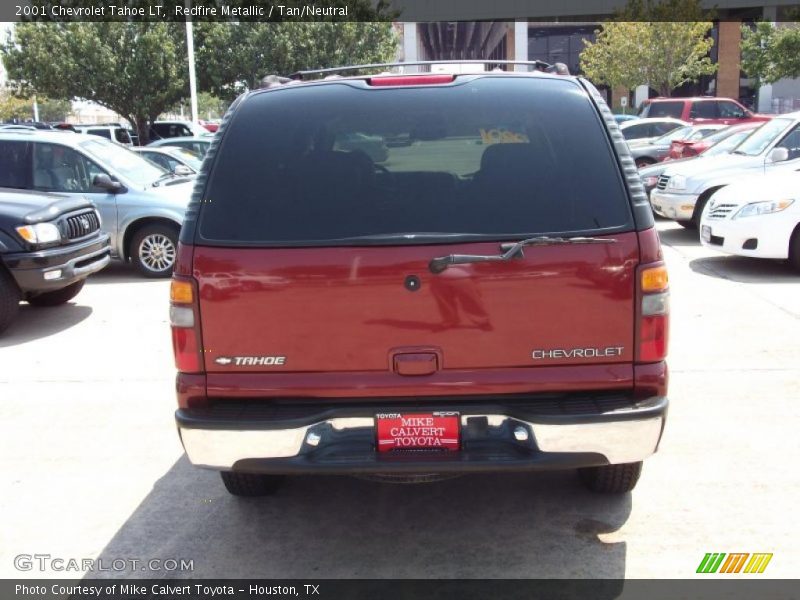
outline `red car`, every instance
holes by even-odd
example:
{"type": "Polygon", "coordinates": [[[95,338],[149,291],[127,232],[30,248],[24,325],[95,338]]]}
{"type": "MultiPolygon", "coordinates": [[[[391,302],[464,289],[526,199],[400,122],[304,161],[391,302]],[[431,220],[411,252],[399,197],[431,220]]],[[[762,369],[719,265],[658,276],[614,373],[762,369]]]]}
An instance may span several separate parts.
{"type": "Polygon", "coordinates": [[[771,116],[754,113],[735,100],[729,98],[707,97],[693,97],[689,98],[657,98],[645,100],[640,108],[639,116],[643,118],[670,117],[683,120],[695,124],[710,123],[727,124],[731,125],[752,122],[761,122],[770,120],[771,116]]]}
{"type": "Polygon", "coordinates": [[[424,480],[438,474],[577,469],[584,484],[596,492],[623,493],[635,487],[644,459],[657,451],[667,412],[668,283],[665,265],[651,209],[629,151],[605,102],[590,82],[559,73],[484,71],[482,61],[473,73],[351,76],[323,79],[330,71],[300,73],[293,82],[245,93],[232,105],[209,151],[182,228],[172,286],[170,317],[177,370],[177,428],[190,462],[219,472],[229,493],[248,496],[272,493],[289,474],[358,474],[398,480],[424,480]],[[362,136],[410,142],[388,145],[380,164],[359,146],[343,147],[341,142],[362,136]]]}
{"type": "Polygon", "coordinates": [[[753,130],[761,126],[763,122],[755,121],[731,126],[706,136],[698,140],[678,140],[672,141],[668,154],[668,159],[675,159],[686,158],[697,156],[715,144],[728,138],[733,135],[753,130]]]}

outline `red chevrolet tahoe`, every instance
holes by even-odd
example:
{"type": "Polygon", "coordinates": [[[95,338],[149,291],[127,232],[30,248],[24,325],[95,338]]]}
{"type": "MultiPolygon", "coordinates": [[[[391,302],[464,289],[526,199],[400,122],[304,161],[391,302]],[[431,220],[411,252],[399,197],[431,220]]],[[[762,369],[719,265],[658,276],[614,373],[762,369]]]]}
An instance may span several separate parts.
{"type": "Polygon", "coordinates": [[[205,160],[183,225],[171,293],[171,325],[177,370],[177,427],[188,458],[196,466],[219,470],[226,488],[235,495],[262,495],[274,491],[285,475],[319,473],[411,478],[451,473],[577,469],[590,490],[623,494],[636,485],[643,460],[658,449],[667,412],[668,283],[666,271],[649,204],[627,146],[607,106],[590,82],[563,74],[495,72],[465,74],[369,75],[307,79],[245,93],[231,106],[205,160]]]}

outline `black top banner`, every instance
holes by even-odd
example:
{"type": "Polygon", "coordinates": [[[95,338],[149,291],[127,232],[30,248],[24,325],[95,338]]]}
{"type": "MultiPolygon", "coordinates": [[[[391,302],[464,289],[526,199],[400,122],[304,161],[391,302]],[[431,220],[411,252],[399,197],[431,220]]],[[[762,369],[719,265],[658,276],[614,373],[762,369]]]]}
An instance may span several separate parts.
{"type": "MultiPolygon", "coordinates": [[[[362,0],[63,0],[11,0],[0,5],[0,21],[140,21],[144,22],[173,21],[258,21],[262,22],[299,21],[391,21],[417,22],[450,21],[508,21],[519,20],[589,22],[613,18],[631,4],[628,0],[504,0],[362,0]]],[[[700,5],[710,19],[738,21],[745,19],[786,20],[800,20],[795,0],[700,0],[700,5]]],[[[627,20],[682,20],[681,15],[671,9],[676,0],[638,0],[640,4],[662,5],[666,8],[654,17],[652,10],[640,18],[628,11],[627,20]]]]}

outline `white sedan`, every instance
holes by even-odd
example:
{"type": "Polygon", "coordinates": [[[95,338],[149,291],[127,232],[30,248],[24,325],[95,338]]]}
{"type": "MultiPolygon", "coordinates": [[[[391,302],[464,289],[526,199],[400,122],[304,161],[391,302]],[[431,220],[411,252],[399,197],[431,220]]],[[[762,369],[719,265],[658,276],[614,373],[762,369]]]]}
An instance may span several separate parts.
{"type": "Polygon", "coordinates": [[[702,215],[700,227],[702,244],[709,248],[736,255],[772,259],[788,259],[796,269],[800,270],[800,173],[793,171],[744,178],[721,189],[712,196],[702,215]]]}

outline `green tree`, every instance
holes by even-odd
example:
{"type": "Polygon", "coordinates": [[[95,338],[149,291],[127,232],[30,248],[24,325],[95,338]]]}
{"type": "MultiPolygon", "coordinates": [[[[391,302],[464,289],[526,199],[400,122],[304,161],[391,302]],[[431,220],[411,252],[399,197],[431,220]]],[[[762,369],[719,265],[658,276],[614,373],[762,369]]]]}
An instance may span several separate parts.
{"type": "Polygon", "coordinates": [[[30,120],[34,117],[31,103],[25,99],[17,97],[5,91],[0,92],[0,121],[25,120],[30,120]]]}
{"type": "MultiPolygon", "coordinates": [[[[198,119],[217,119],[222,117],[227,109],[229,103],[207,92],[200,92],[197,97],[198,107],[198,119]]],[[[181,106],[185,110],[189,110],[190,104],[190,98],[183,98],[175,105],[169,108],[166,112],[173,113],[181,113],[181,106]]]]}
{"type": "Polygon", "coordinates": [[[783,78],[793,78],[800,77],[800,28],[796,25],[783,25],[776,27],[768,22],[757,22],[753,28],[747,25],[742,25],[742,70],[750,77],[756,79],[756,89],[763,83],[773,83],[783,78]]]}
{"type": "Polygon", "coordinates": [[[10,38],[0,51],[11,84],[22,94],[40,93],[55,99],[69,100],[75,98],[91,100],[118,113],[134,125],[143,143],[148,141],[148,124],[168,107],[187,95],[188,83],[184,27],[177,23],[111,22],[94,23],[74,22],[70,23],[21,23],[16,25],[10,38]]]}
{"type": "MultiPolygon", "coordinates": [[[[0,91],[0,121],[13,120],[32,120],[34,116],[33,103],[33,98],[21,98],[13,95],[8,90],[0,91]]],[[[40,121],[64,121],[71,110],[71,102],[64,100],[55,100],[42,97],[38,97],[37,102],[40,121]]]]}
{"type": "MultiPolygon", "coordinates": [[[[72,109],[71,103],[69,100],[45,98],[39,97],[37,100],[39,116],[40,121],[51,122],[60,121],[64,121],[72,109]]],[[[31,106],[34,99],[30,99],[31,106]]]]}
{"type": "Polygon", "coordinates": [[[339,66],[353,64],[390,61],[394,59],[398,41],[390,23],[380,22],[284,22],[277,23],[199,23],[196,28],[198,75],[201,87],[224,99],[231,100],[243,91],[256,88],[263,77],[269,74],[287,75],[297,70],[339,66]]]}
{"type": "Polygon", "coordinates": [[[602,24],[602,29],[596,32],[596,42],[586,42],[580,60],[581,70],[593,81],[613,87],[620,86],[630,89],[646,83],[664,96],[670,96],[674,89],[687,82],[697,81],[701,76],[714,73],[717,69],[708,55],[714,41],[708,35],[713,26],[709,13],[702,10],[698,0],[667,0],[663,2],[651,2],[647,0],[633,0],[611,21],[602,24]]]}

